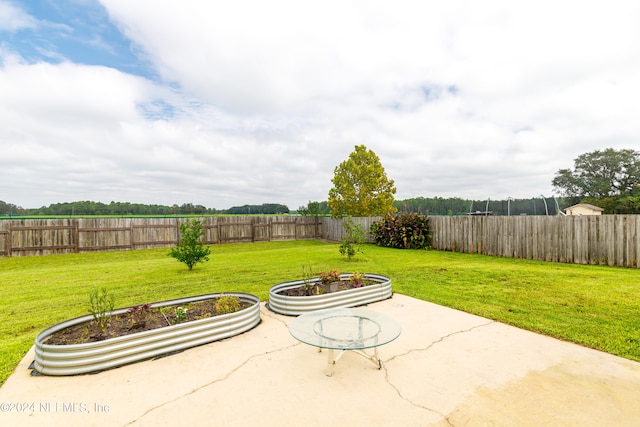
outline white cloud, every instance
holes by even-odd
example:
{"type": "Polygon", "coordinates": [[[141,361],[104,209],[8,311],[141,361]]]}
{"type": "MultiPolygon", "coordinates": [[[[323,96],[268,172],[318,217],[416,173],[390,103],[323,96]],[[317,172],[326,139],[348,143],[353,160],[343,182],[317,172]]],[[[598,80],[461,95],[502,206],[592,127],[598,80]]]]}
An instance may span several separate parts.
{"type": "Polygon", "coordinates": [[[21,9],[10,2],[4,1],[0,1],[0,31],[15,31],[26,28],[32,28],[38,25],[36,20],[21,9]]]}
{"type": "MultiPolygon", "coordinates": [[[[310,200],[326,200],[334,167],[347,158],[355,145],[364,144],[375,151],[398,188],[397,198],[451,196],[481,199],[549,195],[556,170],[572,166],[575,156],[595,149],[637,147],[640,131],[638,95],[640,91],[640,10],[634,1],[613,1],[603,4],[573,1],[505,2],[336,1],[312,4],[290,0],[217,2],[190,0],[156,2],[103,0],[110,17],[161,77],[156,83],[105,67],[38,63],[26,64],[5,54],[0,74],[0,166],[11,170],[18,184],[0,184],[0,199],[27,207],[79,199],[172,204],[190,202],[218,208],[247,203],[277,202],[296,208],[310,200]]],[[[22,12],[24,22],[35,22],[22,12]]]]}

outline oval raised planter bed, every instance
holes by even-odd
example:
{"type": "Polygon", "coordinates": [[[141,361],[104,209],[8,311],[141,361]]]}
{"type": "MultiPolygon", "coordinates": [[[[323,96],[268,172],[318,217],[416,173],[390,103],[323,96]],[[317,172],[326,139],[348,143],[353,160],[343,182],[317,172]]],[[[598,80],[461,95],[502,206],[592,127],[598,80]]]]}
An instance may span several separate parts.
{"type": "MultiPolygon", "coordinates": [[[[151,304],[152,307],[178,306],[214,298],[223,295],[238,296],[241,302],[246,302],[252,305],[233,313],[215,316],[103,340],[103,341],[64,345],[55,345],[47,344],[47,338],[56,332],[73,325],[92,321],[93,317],[88,315],[68,320],[45,330],[35,338],[35,359],[33,367],[39,374],[59,376],[91,373],[124,365],[226,338],[248,331],[260,323],[260,300],[257,296],[241,293],[217,293],[164,301],[151,304]]],[[[126,313],[130,307],[114,310],[112,314],[126,313]]]]}
{"type": "MultiPolygon", "coordinates": [[[[306,285],[304,280],[281,283],[271,287],[267,307],[273,311],[280,314],[296,316],[305,313],[317,310],[342,307],[354,307],[390,298],[392,297],[392,288],[391,279],[385,276],[366,273],[364,278],[372,283],[366,286],[311,296],[292,296],[282,295],[281,291],[306,285]]],[[[353,275],[350,273],[340,274],[341,280],[348,279],[353,275]]],[[[307,279],[307,283],[318,283],[319,278],[307,279]]]]}

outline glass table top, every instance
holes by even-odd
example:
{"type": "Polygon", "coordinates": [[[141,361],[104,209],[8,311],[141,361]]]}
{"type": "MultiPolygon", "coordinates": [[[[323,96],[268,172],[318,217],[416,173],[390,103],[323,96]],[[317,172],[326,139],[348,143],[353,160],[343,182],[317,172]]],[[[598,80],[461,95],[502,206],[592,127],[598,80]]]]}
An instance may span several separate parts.
{"type": "Polygon", "coordinates": [[[401,327],[396,321],[380,313],[358,308],[338,308],[311,312],[299,316],[289,323],[289,331],[292,336],[302,342],[314,346],[327,349],[350,350],[373,348],[391,342],[400,335],[401,327]]]}

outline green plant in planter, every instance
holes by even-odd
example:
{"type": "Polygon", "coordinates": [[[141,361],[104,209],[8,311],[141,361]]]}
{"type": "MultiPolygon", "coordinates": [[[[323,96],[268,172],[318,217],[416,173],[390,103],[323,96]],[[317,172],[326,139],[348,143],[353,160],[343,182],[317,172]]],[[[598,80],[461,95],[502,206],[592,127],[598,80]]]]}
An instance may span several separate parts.
{"type": "Polygon", "coordinates": [[[306,293],[310,293],[315,292],[313,293],[320,294],[320,288],[316,281],[311,280],[314,276],[312,272],[312,268],[309,262],[308,268],[303,265],[302,269],[303,283],[304,283],[303,287],[306,293]]]}
{"type": "Polygon", "coordinates": [[[89,299],[90,307],[88,311],[92,315],[100,333],[100,334],[104,334],[109,320],[109,316],[115,306],[115,296],[108,291],[106,287],[99,288],[101,289],[95,288],[89,293],[89,299]]]}
{"type": "Polygon", "coordinates": [[[222,295],[218,297],[215,305],[217,314],[219,315],[231,313],[238,311],[240,308],[240,302],[239,297],[230,295],[222,295]]]}
{"type": "Polygon", "coordinates": [[[339,271],[336,269],[326,272],[320,272],[319,275],[320,279],[323,284],[328,284],[334,282],[340,281],[341,280],[339,271]]]}
{"type": "Polygon", "coordinates": [[[187,315],[188,309],[180,306],[175,309],[175,318],[178,323],[180,323],[185,320],[187,315]]]}
{"type": "Polygon", "coordinates": [[[354,272],[350,278],[350,281],[355,289],[363,286],[365,285],[364,281],[365,273],[360,273],[354,272]]]}
{"type": "MultiPolygon", "coordinates": [[[[318,275],[320,280],[315,282],[315,294],[318,295],[324,293],[325,289],[321,285],[330,285],[341,281],[340,272],[336,269],[325,272],[320,272],[318,275]]],[[[335,291],[335,285],[330,286],[331,291],[335,291]]]]}

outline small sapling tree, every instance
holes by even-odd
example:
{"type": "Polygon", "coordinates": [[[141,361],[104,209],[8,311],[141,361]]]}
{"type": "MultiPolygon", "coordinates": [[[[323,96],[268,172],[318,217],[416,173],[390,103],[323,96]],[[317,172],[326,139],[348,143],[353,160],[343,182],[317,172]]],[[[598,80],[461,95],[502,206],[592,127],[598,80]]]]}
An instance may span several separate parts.
{"type": "Polygon", "coordinates": [[[204,245],[201,240],[204,234],[201,222],[195,219],[191,219],[186,222],[180,224],[181,238],[179,243],[176,247],[171,249],[168,255],[171,256],[177,260],[186,264],[190,271],[193,267],[197,263],[209,260],[210,248],[204,245]]]}
{"type": "Polygon", "coordinates": [[[359,247],[365,240],[364,232],[362,228],[361,224],[353,222],[352,218],[349,217],[343,220],[343,226],[345,233],[340,244],[339,252],[350,260],[360,251],[359,247]]]}

